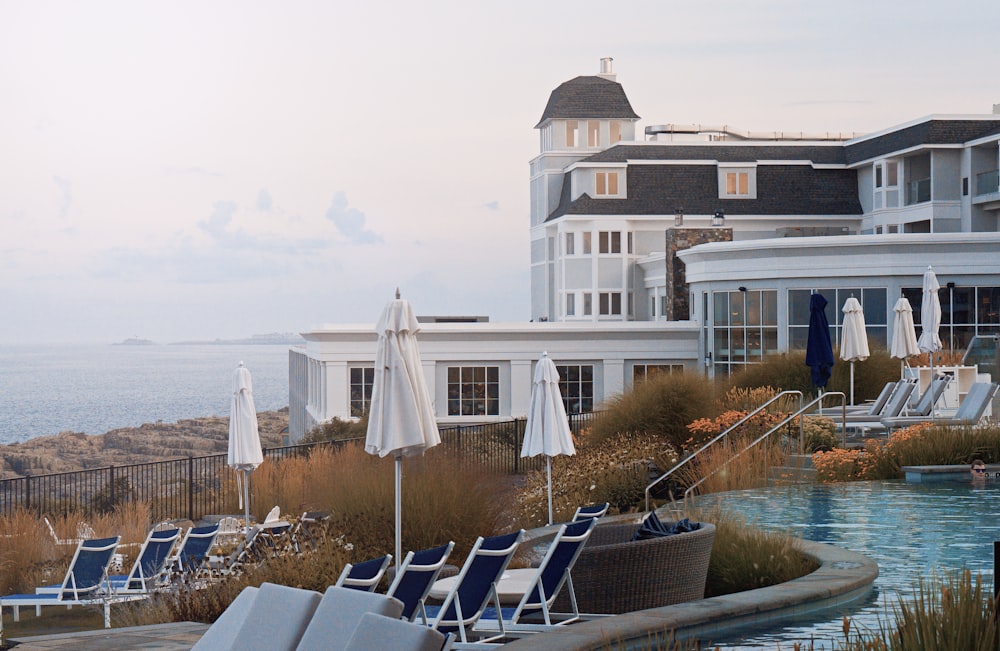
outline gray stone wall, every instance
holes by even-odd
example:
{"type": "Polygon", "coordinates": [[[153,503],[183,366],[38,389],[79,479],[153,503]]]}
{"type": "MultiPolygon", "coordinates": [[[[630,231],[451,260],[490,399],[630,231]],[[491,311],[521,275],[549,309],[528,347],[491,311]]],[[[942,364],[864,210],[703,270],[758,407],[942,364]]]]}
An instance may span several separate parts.
{"type": "Polygon", "coordinates": [[[729,242],[733,240],[733,229],[728,227],[690,228],[684,226],[667,228],[665,249],[666,253],[666,284],[667,298],[665,308],[667,321],[686,320],[690,318],[689,294],[684,263],[678,258],[677,253],[697,245],[715,242],[729,242]]]}

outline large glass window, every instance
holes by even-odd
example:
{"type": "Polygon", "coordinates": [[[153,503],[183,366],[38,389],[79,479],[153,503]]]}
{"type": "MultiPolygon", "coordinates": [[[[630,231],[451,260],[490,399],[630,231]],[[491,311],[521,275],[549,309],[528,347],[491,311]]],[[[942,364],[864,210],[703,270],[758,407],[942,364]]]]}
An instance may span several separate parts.
{"type": "Polygon", "coordinates": [[[814,292],[821,293],[828,302],[825,312],[831,328],[831,338],[835,347],[839,345],[844,315],[842,309],[847,299],[853,296],[861,303],[865,318],[867,335],[870,347],[887,348],[887,290],[883,288],[820,288],[815,290],[805,289],[788,290],[788,350],[806,349],[808,334],[810,294],[814,292]]]}
{"type": "Polygon", "coordinates": [[[764,356],[777,352],[777,290],[744,290],[728,292],[714,292],[712,300],[713,360],[716,372],[729,373],[736,369],[729,367],[759,363],[764,356]]]}
{"type": "Polygon", "coordinates": [[[488,416],[499,415],[499,368],[495,366],[462,366],[448,368],[448,415],[453,416],[488,416]]]}
{"type": "Polygon", "coordinates": [[[637,384],[661,374],[682,373],[684,368],[682,364],[635,364],[633,367],[633,385],[637,384]]]}
{"type": "MultiPolygon", "coordinates": [[[[960,351],[966,349],[974,336],[995,334],[1000,331],[1000,287],[950,287],[946,285],[939,290],[939,298],[942,310],[942,317],[939,333],[943,346],[947,349],[960,351]]],[[[918,287],[902,288],[902,295],[910,301],[918,334],[922,326],[922,288],[918,287]]]]}
{"type": "Polygon", "coordinates": [[[350,368],[350,412],[352,417],[361,417],[368,412],[371,400],[374,375],[374,367],[350,368]]]}
{"type": "Polygon", "coordinates": [[[593,411],[594,383],[593,365],[556,365],[560,378],[560,389],[567,414],[578,413],[588,413],[593,411]]]}

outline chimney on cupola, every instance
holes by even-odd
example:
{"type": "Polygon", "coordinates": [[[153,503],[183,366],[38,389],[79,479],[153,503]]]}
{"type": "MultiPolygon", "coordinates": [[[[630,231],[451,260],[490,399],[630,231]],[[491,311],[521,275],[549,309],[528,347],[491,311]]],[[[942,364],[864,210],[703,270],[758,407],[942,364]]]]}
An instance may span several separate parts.
{"type": "Polygon", "coordinates": [[[612,68],[613,57],[605,57],[600,59],[601,70],[598,76],[611,81],[616,81],[616,76],[612,68]]]}

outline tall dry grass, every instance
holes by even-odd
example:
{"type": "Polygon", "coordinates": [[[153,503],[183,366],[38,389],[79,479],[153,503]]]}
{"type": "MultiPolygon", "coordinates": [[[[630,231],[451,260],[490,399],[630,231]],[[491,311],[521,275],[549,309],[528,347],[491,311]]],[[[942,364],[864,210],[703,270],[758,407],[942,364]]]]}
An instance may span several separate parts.
{"type": "Polygon", "coordinates": [[[634,386],[631,391],[612,397],[593,421],[591,435],[597,443],[625,433],[648,433],[664,438],[676,449],[684,447],[690,436],[687,425],[696,419],[715,416],[718,412],[716,400],[716,384],[700,373],[660,374],[634,386]]]}
{"type": "MultiPolygon", "coordinates": [[[[358,445],[346,445],[336,449],[326,447],[313,450],[308,456],[291,458],[275,462],[267,461],[254,471],[251,482],[253,514],[260,520],[275,504],[285,513],[296,515],[308,510],[331,512],[331,527],[335,534],[343,534],[354,547],[356,560],[391,552],[394,548],[395,477],[394,458],[381,459],[368,454],[358,445]]],[[[422,457],[404,458],[402,465],[402,544],[405,549],[422,549],[455,540],[457,553],[470,549],[476,537],[498,534],[510,521],[506,513],[513,484],[510,478],[490,473],[479,467],[457,464],[446,455],[432,450],[422,457]]],[[[233,486],[230,508],[239,511],[233,486]]]]}

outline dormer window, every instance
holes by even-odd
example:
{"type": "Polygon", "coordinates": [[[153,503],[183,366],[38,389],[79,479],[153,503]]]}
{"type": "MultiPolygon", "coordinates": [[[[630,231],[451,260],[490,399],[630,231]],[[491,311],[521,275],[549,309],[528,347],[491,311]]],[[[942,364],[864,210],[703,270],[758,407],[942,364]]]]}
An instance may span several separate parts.
{"type": "Polygon", "coordinates": [[[756,166],[743,164],[736,165],[720,164],[718,168],[719,199],[756,199],[756,166]]]}
{"type": "Polygon", "coordinates": [[[619,193],[619,183],[618,172],[596,172],[595,177],[595,195],[599,197],[604,196],[617,196],[619,193]]]}

